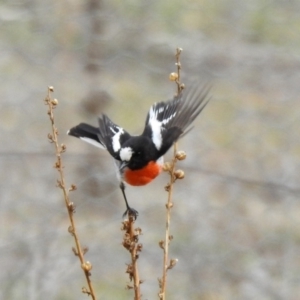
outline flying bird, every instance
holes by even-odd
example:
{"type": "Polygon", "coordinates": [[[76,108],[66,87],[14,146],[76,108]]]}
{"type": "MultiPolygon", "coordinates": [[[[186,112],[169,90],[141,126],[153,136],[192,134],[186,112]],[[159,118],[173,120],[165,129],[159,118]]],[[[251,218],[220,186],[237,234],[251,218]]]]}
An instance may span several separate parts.
{"type": "Polygon", "coordinates": [[[107,115],[103,114],[98,118],[98,128],[85,123],[81,123],[67,131],[68,135],[76,137],[93,145],[107,150],[114,159],[118,170],[120,181],[120,186],[126,205],[126,210],[123,217],[128,213],[132,215],[136,219],[138,212],[129,206],[125,192],[125,186],[124,182],[133,186],[142,186],[148,184],[159,175],[162,170],[163,160],[163,156],[172,146],[178,139],[190,131],[192,123],[205,107],[208,101],[209,86],[195,86],[189,90],[183,90],[179,95],[168,101],[155,103],[151,107],[147,115],[144,129],[141,135],[134,136],[130,134],[124,129],[112,121],[107,115]]]}

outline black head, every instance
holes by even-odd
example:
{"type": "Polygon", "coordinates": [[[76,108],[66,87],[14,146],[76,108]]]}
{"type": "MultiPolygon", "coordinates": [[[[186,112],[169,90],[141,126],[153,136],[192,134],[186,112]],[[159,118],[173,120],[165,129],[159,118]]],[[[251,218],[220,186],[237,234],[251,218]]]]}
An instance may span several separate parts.
{"type": "Polygon", "coordinates": [[[122,162],[128,162],[127,166],[132,170],[140,169],[147,165],[151,161],[155,161],[159,158],[158,156],[158,152],[153,143],[151,139],[143,136],[137,136],[131,138],[124,143],[121,148],[119,154],[120,158],[122,162]]]}

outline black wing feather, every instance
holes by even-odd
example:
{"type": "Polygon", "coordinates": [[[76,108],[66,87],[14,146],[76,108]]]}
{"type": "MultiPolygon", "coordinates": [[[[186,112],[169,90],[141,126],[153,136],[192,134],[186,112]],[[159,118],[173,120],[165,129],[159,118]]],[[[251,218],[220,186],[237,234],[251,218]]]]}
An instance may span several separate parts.
{"type": "Polygon", "coordinates": [[[68,131],[68,135],[74,136],[94,145],[108,150],[108,151],[115,159],[120,160],[119,151],[124,142],[128,140],[131,136],[125,130],[114,123],[104,114],[98,119],[99,123],[99,127],[98,128],[85,123],[81,123],[68,131]]]}
{"type": "Polygon", "coordinates": [[[115,159],[120,160],[119,153],[119,151],[122,145],[131,137],[129,133],[125,131],[125,130],[114,123],[113,123],[109,117],[104,114],[102,116],[98,118],[99,128],[98,137],[101,143],[105,145],[106,148],[109,152],[115,159]]]}
{"type": "Polygon", "coordinates": [[[163,156],[177,140],[192,129],[191,125],[196,118],[201,112],[209,101],[207,98],[210,88],[209,86],[195,86],[188,90],[184,90],[179,96],[177,96],[172,100],[165,102],[160,102],[153,105],[147,115],[145,127],[143,135],[147,136],[153,139],[153,129],[151,126],[151,113],[155,112],[155,119],[159,122],[161,122],[161,129],[160,131],[162,142],[159,148],[159,155],[163,156]]]}

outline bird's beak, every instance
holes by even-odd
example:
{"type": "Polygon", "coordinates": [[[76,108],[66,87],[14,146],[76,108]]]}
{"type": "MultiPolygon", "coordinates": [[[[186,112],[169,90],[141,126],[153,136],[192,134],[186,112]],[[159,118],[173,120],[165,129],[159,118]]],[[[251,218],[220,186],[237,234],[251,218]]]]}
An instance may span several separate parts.
{"type": "Polygon", "coordinates": [[[127,161],[122,161],[119,167],[119,170],[122,171],[127,167],[128,163],[127,161]]]}

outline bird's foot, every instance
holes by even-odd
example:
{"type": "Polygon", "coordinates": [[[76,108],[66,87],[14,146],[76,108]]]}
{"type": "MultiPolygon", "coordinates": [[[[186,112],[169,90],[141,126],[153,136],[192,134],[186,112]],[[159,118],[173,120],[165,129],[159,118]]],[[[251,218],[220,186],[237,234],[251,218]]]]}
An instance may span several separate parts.
{"type": "Polygon", "coordinates": [[[123,218],[124,218],[127,214],[129,218],[130,217],[132,216],[134,220],[136,220],[138,215],[138,211],[137,211],[134,209],[130,207],[129,206],[125,212],[124,211],[123,218]]]}

